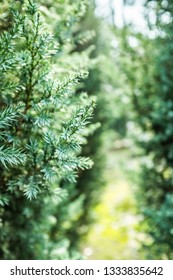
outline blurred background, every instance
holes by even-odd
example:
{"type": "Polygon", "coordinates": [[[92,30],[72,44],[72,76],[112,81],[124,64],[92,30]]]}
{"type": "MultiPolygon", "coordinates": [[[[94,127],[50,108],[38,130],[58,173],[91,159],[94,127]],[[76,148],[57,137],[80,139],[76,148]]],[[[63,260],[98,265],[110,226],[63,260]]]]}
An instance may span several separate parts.
{"type": "Polygon", "coordinates": [[[95,117],[102,125],[93,137],[100,139],[99,145],[93,146],[93,138],[91,139],[92,153],[95,163],[94,167],[86,176],[87,184],[94,184],[92,200],[96,196],[95,204],[89,212],[89,216],[93,223],[88,227],[86,237],[82,240],[81,247],[86,258],[93,259],[169,259],[173,258],[172,251],[173,217],[173,191],[172,170],[173,156],[172,152],[173,128],[172,118],[173,102],[173,83],[172,79],[173,71],[173,64],[172,57],[173,53],[172,28],[173,5],[171,1],[149,1],[97,0],[91,3],[85,20],[85,24],[89,23],[89,27],[94,29],[96,34],[93,40],[96,47],[95,54],[98,58],[98,64],[89,77],[88,83],[93,90],[93,94],[97,94],[98,102],[97,111],[95,117]],[[94,80],[94,86],[90,82],[94,80]]]}

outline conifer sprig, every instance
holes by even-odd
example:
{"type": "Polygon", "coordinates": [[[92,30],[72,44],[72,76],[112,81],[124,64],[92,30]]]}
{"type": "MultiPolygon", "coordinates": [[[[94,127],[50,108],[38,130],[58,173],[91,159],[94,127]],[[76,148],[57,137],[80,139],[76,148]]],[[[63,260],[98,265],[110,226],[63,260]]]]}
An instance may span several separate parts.
{"type": "Polygon", "coordinates": [[[17,165],[22,164],[24,163],[26,159],[26,155],[20,150],[16,148],[9,148],[11,147],[6,148],[3,146],[1,146],[0,149],[0,161],[3,165],[3,166],[7,168],[9,164],[10,165],[17,165]]]}
{"type": "MultiPolygon", "coordinates": [[[[80,83],[85,79],[89,65],[83,66],[82,56],[72,56],[73,42],[73,26],[83,13],[86,1],[72,1],[66,0],[59,4],[50,0],[50,4],[62,6],[57,17],[60,24],[56,28],[56,38],[52,35],[53,25],[48,23],[53,19],[44,19],[41,10],[47,10],[47,2],[41,1],[44,9],[40,8],[35,0],[25,0],[23,1],[11,1],[12,5],[10,26],[6,31],[0,34],[0,89],[0,208],[0,229],[3,233],[0,238],[0,258],[5,259],[42,259],[53,258],[53,251],[55,247],[63,248],[66,255],[70,257],[69,241],[64,224],[65,220],[71,219],[66,217],[72,200],[78,205],[74,198],[79,195],[75,185],[80,169],[91,168],[93,163],[89,158],[80,156],[82,145],[86,140],[86,130],[91,119],[95,105],[88,97],[82,98],[81,94],[77,91],[80,83]],[[57,219],[56,214],[62,216],[57,219]],[[60,225],[59,231],[55,228],[60,225]],[[68,19],[64,18],[67,13],[68,19]]],[[[63,257],[56,253],[56,259],[63,257]]],[[[83,56],[89,56],[86,52],[83,56]]]]}

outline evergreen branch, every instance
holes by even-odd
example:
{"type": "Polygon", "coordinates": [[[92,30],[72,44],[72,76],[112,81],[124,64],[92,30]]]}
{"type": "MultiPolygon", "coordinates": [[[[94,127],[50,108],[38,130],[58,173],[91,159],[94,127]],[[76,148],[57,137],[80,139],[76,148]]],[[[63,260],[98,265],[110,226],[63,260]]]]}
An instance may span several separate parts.
{"type": "Polygon", "coordinates": [[[71,171],[80,169],[84,170],[85,169],[90,169],[93,165],[93,161],[91,159],[84,157],[71,157],[67,155],[64,155],[64,157],[59,158],[58,161],[59,164],[62,169],[62,170],[71,171]]]}
{"type": "Polygon", "coordinates": [[[1,146],[0,149],[0,161],[2,165],[6,168],[9,167],[6,165],[16,165],[23,164],[26,160],[26,156],[21,150],[14,148],[4,148],[4,146],[1,146]]]}
{"type": "Polygon", "coordinates": [[[38,194],[39,190],[39,187],[32,182],[32,183],[27,185],[26,187],[25,185],[24,194],[28,200],[29,198],[30,202],[31,200],[36,198],[38,194]]]}
{"type": "Polygon", "coordinates": [[[44,179],[48,181],[52,181],[51,180],[55,175],[57,175],[55,169],[54,171],[54,167],[50,165],[45,165],[43,169],[41,171],[44,175],[44,179]]]}
{"type": "Polygon", "coordinates": [[[3,128],[7,126],[11,126],[13,122],[16,122],[17,121],[17,117],[20,113],[21,109],[25,108],[23,107],[25,106],[21,103],[18,104],[14,106],[11,106],[6,108],[2,111],[0,111],[0,128],[3,128]]]}
{"type": "Polygon", "coordinates": [[[67,78],[64,82],[59,84],[56,91],[56,94],[64,91],[71,86],[73,86],[79,84],[81,81],[82,80],[86,79],[87,75],[88,77],[88,72],[84,71],[80,72],[77,72],[73,75],[72,76],[67,78]]]}
{"type": "Polygon", "coordinates": [[[80,108],[75,112],[73,116],[69,121],[64,124],[63,132],[61,136],[61,137],[63,141],[66,140],[66,141],[78,132],[81,132],[85,127],[89,123],[92,116],[93,111],[95,107],[95,102],[93,99],[89,104],[84,107],[80,108]]]}

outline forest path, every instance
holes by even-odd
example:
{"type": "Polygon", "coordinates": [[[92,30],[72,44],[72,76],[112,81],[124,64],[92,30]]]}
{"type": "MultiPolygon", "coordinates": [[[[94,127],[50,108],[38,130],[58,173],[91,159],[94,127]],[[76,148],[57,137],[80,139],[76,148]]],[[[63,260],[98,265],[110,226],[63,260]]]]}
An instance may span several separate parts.
{"type": "Polygon", "coordinates": [[[109,153],[108,159],[105,170],[105,174],[106,186],[103,191],[100,202],[93,210],[93,215],[95,219],[95,224],[92,225],[84,242],[83,251],[84,254],[87,259],[105,259],[109,260],[124,259],[141,259],[142,257],[139,251],[140,244],[139,244],[138,240],[142,235],[139,231],[139,216],[137,215],[132,183],[129,177],[128,166],[129,165],[133,164],[130,157],[130,153],[128,149],[112,150],[109,153]]]}

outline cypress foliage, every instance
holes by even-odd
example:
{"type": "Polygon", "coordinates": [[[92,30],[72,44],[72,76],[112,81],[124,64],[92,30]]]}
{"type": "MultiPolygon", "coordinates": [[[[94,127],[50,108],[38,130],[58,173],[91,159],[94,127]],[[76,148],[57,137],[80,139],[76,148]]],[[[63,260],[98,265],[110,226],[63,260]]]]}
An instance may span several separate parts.
{"type": "MultiPolygon", "coordinates": [[[[68,233],[64,224],[69,222],[63,219],[63,212],[66,206],[69,215],[68,202],[71,189],[62,187],[61,181],[76,182],[76,177],[79,169],[86,169],[91,168],[92,162],[89,158],[80,156],[81,146],[85,142],[86,128],[90,122],[95,104],[86,94],[75,95],[77,85],[86,77],[86,65],[80,68],[79,57],[75,57],[78,68],[74,67],[75,63],[74,57],[70,56],[71,42],[68,38],[68,26],[64,25],[59,35],[56,40],[51,33],[51,28],[48,21],[44,19],[40,10],[46,11],[43,6],[39,8],[36,2],[29,0],[22,3],[13,3],[10,13],[11,22],[0,35],[0,74],[2,78],[0,82],[1,93],[0,102],[1,109],[0,120],[0,165],[1,173],[0,178],[1,182],[0,191],[0,215],[1,219],[0,230],[0,259],[36,259],[59,258],[76,258],[77,255],[70,254],[68,233]],[[62,215],[61,220],[57,221],[56,216],[57,206],[59,211],[62,215]],[[58,223],[59,228],[53,233],[53,225],[58,223]],[[62,40],[61,34],[66,34],[66,40],[62,40]],[[66,201],[64,207],[62,200],[66,201]]],[[[81,11],[78,12],[78,2],[74,5],[74,19],[81,16],[81,11]]],[[[76,21],[72,19],[71,28],[76,21]]],[[[69,3],[65,3],[68,9],[69,3]]],[[[75,184],[72,191],[75,192],[75,184]]],[[[85,56],[87,61],[87,53],[85,56]]]]}

